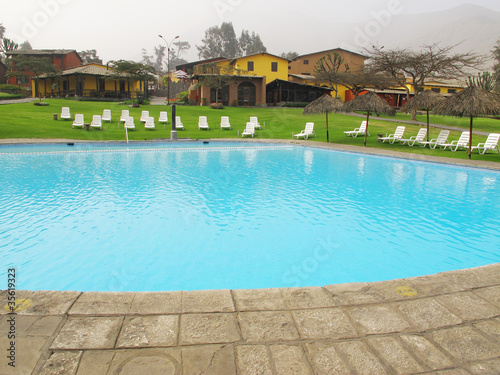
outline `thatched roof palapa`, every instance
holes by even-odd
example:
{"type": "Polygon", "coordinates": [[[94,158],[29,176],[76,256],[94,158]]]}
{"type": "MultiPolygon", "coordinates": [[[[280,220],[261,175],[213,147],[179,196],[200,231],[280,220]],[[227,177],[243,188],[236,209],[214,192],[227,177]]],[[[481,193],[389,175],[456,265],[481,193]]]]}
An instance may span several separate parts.
{"type": "Polygon", "coordinates": [[[324,94],[319,98],[308,104],[304,109],[303,114],[311,114],[326,113],[326,134],[327,142],[329,142],[328,119],[328,113],[333,112],[338,112],[343,111],[344,107],[344,102],[337,98],[333,98],[330,94],[324,94]]]}

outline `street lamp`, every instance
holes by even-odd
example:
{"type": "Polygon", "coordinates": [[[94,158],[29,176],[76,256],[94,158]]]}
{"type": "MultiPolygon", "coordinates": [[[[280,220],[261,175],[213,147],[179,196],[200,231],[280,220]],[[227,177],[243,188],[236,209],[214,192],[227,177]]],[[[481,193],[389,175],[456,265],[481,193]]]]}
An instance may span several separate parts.
{"type": "Polygon", "coordinates": [[[170,86],[169,81],[170,83],[170,47],[175,40],[179,38],[179,36],[177,36],[169,43],[164,39],[162,35],[157,35],[166,43],[167,47],[167,102],[169,106],[170,104],[170,97],[169,92],[170,86]]]}

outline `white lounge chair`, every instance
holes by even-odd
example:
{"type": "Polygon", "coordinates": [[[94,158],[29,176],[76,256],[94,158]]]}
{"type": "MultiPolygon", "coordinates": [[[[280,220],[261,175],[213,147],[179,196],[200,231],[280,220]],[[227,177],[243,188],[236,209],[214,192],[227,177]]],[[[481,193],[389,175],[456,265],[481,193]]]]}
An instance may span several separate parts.
{"type": "Polygon", "coordinates": [[[71,119],[70,108],[68,107],[62,107],[61,112],[60,118],[65,120],[69,120],[71,119]]]}
{"type": "Polygon", "coordinates": [[[425,148],[428,144],[431,149],[435,149],[438,145],[440,145],[448,143],[448,137],[451,131],[447,130],[441,130],[437,138],[436,139],[432,139],[429,141],[420,142],[420,146],[425,148]]]}
{"type": "MultiPolygon", "coordinates": [[[[366,119],[364,122],[363,120],[359,128],[355,128],[354,130],[350,131],[344,131],[344,134],[347,136],[357,137],[359,135],[364,135],[366,131],[367,125],[366,119]]],[[[369,136],[370,134],[368,133],[367,135],[369,136]]]]}
{"type": "Polygon", "coordinates": [[[185,130],[185,129],[181,120],[181,117],[179,116],[177,116],[175,117],[176,121],[175,126],[176,130],[185,130]]]}
{"type": "Polygon", "coordinates": [[[255,124],[250,122],[249,121],[246,125],[246,127],[242,133],[242,137],[246,136],[247,135],[254,137],[255,135],[255,124]]]}
{"type": "Polygon", "coordinates": [[[134,118],[130,116],[128,116],[125,121],[124,128],[130,130],[136,130],[134,120],[134,118]]]}
{"type": "Polygon", "coordinates": [[[151,117],[151,116],[147,118],[144,125],[146,131],[147,130],[156,130],[155,126],[154,117],[151,117]]]}
{"type": "Polygon", "coordinates": [[[221,130],[226,129],[231,129],[231,126],[229,121],[229,117],[227,116],[222,116],[221,118],[221,122],[220,126],[221,130]]]}
{"type": "Polygon", "coordinates": [[[199,116],[198,130],[205,129],[205,130],[209,130],[209,126],[207,121],[207,117],[205,116],[199,116]]]}
{"type": "Polygon", "coordinates": [[[101,130],[102,130],[102,119],[100,115],[93,115],[92,121],[90,125],[90,128],[97,128],[101,130]]]}
{"type": "Polygon", "coordinates": [[[425,128],[420,128],[416,136],[411,136],[410,138],[406,139],[400,139],[400,143],[403,145],[408,144],[408,146],[414,146],[415,144],[416,143],[421,144],[419,143],[425,141],[427,134],[427,129],[425,128]]]}
{"type": "Polygon", "coordinates": [[[123,122],[124,124],[128,118],[129,116],[130,118],[129,110],[122,110],[119,123],[123,122]]]}
{"type": "Polygon", "coordinates": [[[249,122],[254,124],[256,130],[257,129],[262,129],[257,117],[250,117],[250,121],[249,122]]]}
{"type": "Polygon", "coordinates": [[[493,151],[496,149],[500,155],[500,149],[498,144],[500,139],[500,134],[496,133],[490,133],[487,138],[487,139],[484,143],[480,143],[476,146],[472,146],[471,150],[473,150],[477,149],[480,154],[484,154],[489,150],[493,151]]]}
{"type": "Polygon", "coordinates": [[[463,149],[467,149],[469,144],[470,136],[470,132],[468,131],[463,131],[459,139],[451,141],[451,143],[441,144],[439,146],[442,150],[446,150],[448,147],[451,151],[456,152],[459,148],[463,149]]]}
{"type": "Polygon", "coordinates": [[[140,122],[146,122],[147,118],[151,117],[149,115],[149,111],[142,111],[141,113],[140,122]]]}
{"type": "Polygon", "coordinates": [[[111,110],[107,109],[105,109],[103,110],[102,121],[107,121],[111,122],[112,120],[111,114],[111,110]]]}
{"type": "Polygon", "coordinates": [[[395,133],[384,137],[381,137],[377,140],[383,143],[386,141],[391,144],[394,144],[395,141],[398,141],[402,139],[404,135],[405,130],[405,126],[398,126],[395,131],[395,133]]]}
{"type": "Polygon", "coordinates": [[[292,135],[298,139],[299,138],[309,139],[308,138],[308,137],[314,135],[316,138],[316,135],[314,131],[314,124],[313,122],[309,122],[305,124],[305,129],[300,132],[300,133],[292,135]]]}
{"type": "Polygon", "coordinates": [[[78,127],[83,129],[85,125],[84,122],[84,115],[82,114],[75,114],[75,119],[72,125],[72,128],[78,127]]]}
{"type": "Polygon", "coordinates": [[[168,112],[164,111],[161,111],[159,117],[158,121],[159,123],[168,124],[168,112]]]}

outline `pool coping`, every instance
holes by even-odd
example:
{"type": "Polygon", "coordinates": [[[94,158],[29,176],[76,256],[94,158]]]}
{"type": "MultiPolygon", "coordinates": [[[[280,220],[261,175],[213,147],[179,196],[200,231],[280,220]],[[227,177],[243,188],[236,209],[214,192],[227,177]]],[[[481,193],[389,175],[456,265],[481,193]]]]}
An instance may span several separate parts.
{"type": "MultiPolygon", "coordinates": [[[[382,374],[415,373],[468,374],[500,372],[500,263],[418,277],[375,282],[341,284],[313,287],[241,290],[221,290],[158,292],[15,291],[16,300],[24,303],[14,315],[3,308],[0,312],[0,348],[5,352],[11,344],[8,338],[14,316],[16,333],[15,358],[22,374],[107,374],[125,371],[162,371],[173,374],[249,374],[258,372],[268,374],[378,373],[382,374]]],[[[460,160],[351,146],[312,143],[307,141],[259,140],[252,142],[302,145],[381,156],[499,170],[494,162],[460,160]]],[[[6,306],[10,294],[3,289],[0,293],[0,306],[6,306]]],[[[0,373],[14,373],[3,358],[0,362],[0,373]]]]}

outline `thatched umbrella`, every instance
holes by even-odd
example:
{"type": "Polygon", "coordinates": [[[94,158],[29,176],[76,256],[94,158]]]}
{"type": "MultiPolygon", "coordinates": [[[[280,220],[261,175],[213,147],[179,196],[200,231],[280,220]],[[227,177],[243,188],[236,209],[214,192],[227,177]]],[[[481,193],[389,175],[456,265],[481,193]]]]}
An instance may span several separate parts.
{"type": "Polygon", "coordinates": [[[429,141],[429,110],[433,108],[440,103],[445,100],[444,96],[440,94],[430,90],[426,90],[421,92],[416,95],[400,108],[402,112],[409,112],[415,110],[421,109],[425,109],[427,113],[427,141],[429,141]]]}
{"type": "Polygon", "coordinates": [[[500,95],[492,93],[476,86],[470,86],[465,89],[449,97],[443,102],[435,107],[434,110],[437,114],[461,117],[469,116],[470,120],[470,126],[469,145],[468,156],[471,160],[472,135],[473,125],[473,118],[476,117],[486,115],[496,115],[500,114],[500,95]]]}
{"type": "Polygon", "coordinates": [[[319,98],[308,104],[304,109],[303,114],[311,114],[326,113],[326,132],[327,142],[329,142],[328,119],[328,113],[333,112],[338,112],[342,111],[344,106],[344,102],[337,98],[333,98],[330,94],[324,94],[319,98]]]}
{"type": "Polygon", "coordinates": [[[345,108],[346,111],[353,111],[358,110],[367,111],[367,115],[366,119],[367,125],[365,133],[364,142],[364,146],[366,146],[366,143],[368,131],[369,117],[371,112],[380,113],[384,113],[388,114],[392,116],[395,115],[395,109],[390,106],[387,102],[382,99],[376,94],[372,92],[367,92],[369,93],[361,95],[346,103],[345,108]]]}

